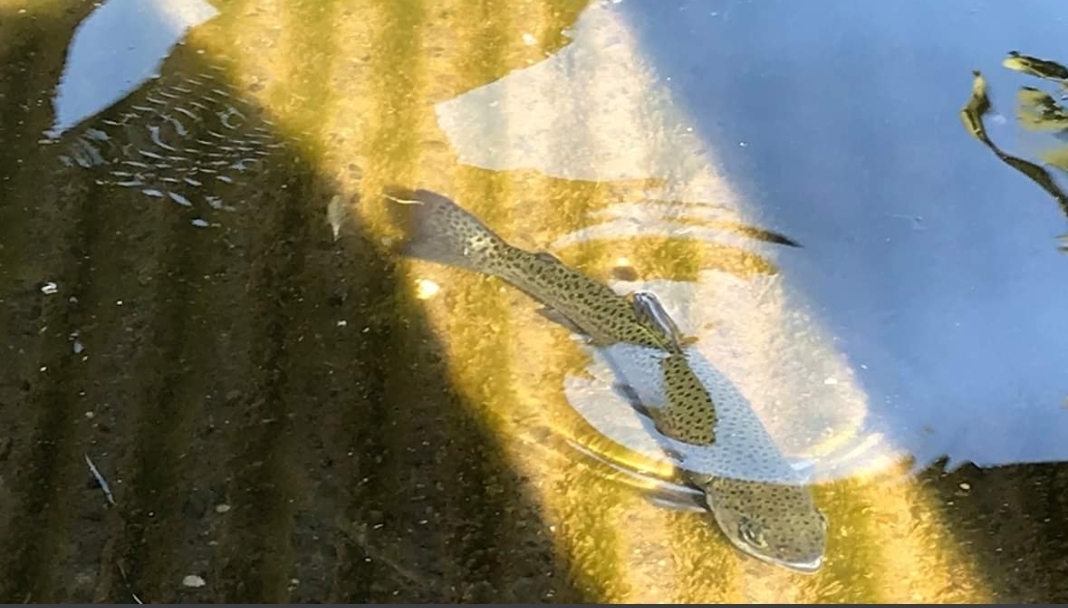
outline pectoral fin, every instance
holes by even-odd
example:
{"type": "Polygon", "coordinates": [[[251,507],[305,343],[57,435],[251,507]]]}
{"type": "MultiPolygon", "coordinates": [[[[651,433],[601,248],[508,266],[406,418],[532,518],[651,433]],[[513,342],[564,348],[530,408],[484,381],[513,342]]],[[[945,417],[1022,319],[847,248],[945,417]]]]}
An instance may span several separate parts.
{"type": "Polygon", "coordinates": [[[549,252],[543,251],[534,252],[534,256],[544,261],[552,263],[557,264],[563,265],[563,263],[559,258],[549,252]]]}
{"type": "Polygon", "coordinates": [[[650,408],[643,403],[639,395],[634,388],[626,384],[618,383],[613,385],[614,391],[626,401],[639,414],[652,420],[658,429],[662,429],[661,425],[668,422],[664,417],[661,409],[657,408],[650,408]]]}
{"type": "Polygon", "coordinates": [[[701,496],[681,492],[676,494],[656,494],[647,496],[647,500],[654,505],[668,509],[683,512],[706,512],[708,509],[701,496]]]}
{"type": "Polygon", "coordinates": [[[622,398],[638,412],[646,415],[644,411],[646,407],[642,402],[640,397],[636,390],[631,385],[620,383],[615,383],[612,386],[614,392],[622,398]]]}
{"type": "Polygon", "coordinates": [[[576,324],[560,312],[553,308],[546,306],[536,310],[537,314],[550,321],[564,327],[573,333],[589,338],[589,336],[576,324]]]}

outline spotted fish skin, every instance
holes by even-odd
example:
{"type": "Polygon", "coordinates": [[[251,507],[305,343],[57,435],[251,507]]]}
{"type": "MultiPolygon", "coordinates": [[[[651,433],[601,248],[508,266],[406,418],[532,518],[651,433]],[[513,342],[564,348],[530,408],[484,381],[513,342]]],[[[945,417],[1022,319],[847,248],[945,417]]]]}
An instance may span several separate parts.
{"type": "Polygon", "coordinates": [[[93,171],[99,185],[136,189],[147,197],[164,199],[188,208],[217,209],[228,207],[228,194],[238,185],[251,182],[253,176],[264,171],[267,159],[285,144],[275,131],[273,123],[226,81],[221,67],[209,66],[202,72],[190,75],[171,73],[148,83],[123,100],[64,134],[58,139],[63,151],[58,160],[68,167],[93,171]]]}
{"type": "MultiPolygon", "coordinates": [[[[694,345],[680,345],[681,352],[658,352],[643,346],[617,343],[599,349],[616,374],[629,382],[640,411],[648,416],[661,436],[657,438],[686,481],[700,490],[719,527],[737,548],[754,557],[804,573],[814,573],[821,567],[826,546],[827,519],[815,504],[801,474],[788,462],[748,401],[726,377],[709,363],[694,345]]],[[[643,317],[657,322],[677,343],[680,339],[677,328],[654,294],[638,291],[632,296],[643,317]]]]}
{"type": "Polygon", "coordinates": [[[510,245],[476,218],[444,196],[425,190],[389,195],[395,204],[392,209],[402,211],[401,221],[407,224],[408,237],[402,252],[409,256],[452,265],[499,277],[546,305],[565,319],[569,325],[587,336],[596,344],[623,342],[657,348],[672,348],[672,342],[655,324],[639,319],[631,298],[616,294],[611,288],[580,273],[550,254],[543,252],[529,252],[510,245]]]}
{"type": "Polygon", "coordinates": [[[406,255],[499,277],[560,313],[574,330],[588,336],[597,353],[606,359],[631,395],[633,406],[652,420],[665,452],[673,459],[686,481],[702,492],[705,505],[729,540],[747,555],[800,572],[813,573],[822,565],[827,523],[797,473],[784,458],[751,406],[679,333],[678,328],[653,294],[641,291],[626,297],[570,268],[549,254],[528,252],[510,245],[476,218],[444,196],[424,190],[387,196],[397,204],[390,207],[407,226],[407,239],[400,250],[406,255]]]}

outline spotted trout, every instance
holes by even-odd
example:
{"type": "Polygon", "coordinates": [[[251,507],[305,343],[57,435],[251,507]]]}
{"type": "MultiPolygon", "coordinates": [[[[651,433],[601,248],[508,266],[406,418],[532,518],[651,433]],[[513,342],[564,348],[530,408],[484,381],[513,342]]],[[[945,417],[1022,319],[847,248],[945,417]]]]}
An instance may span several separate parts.
{"type": "Polygon", "coordinates": [[[816,573],[823,561],[827,523],[795,469],[788,463],[748,403],[724,387],[730,384],[707,363],[680,332],[654,295],[646,291],[622,296],[606,285],[584,275],[546,252],[529,252],[508,243],[471,214],[443,195],[425,190],[387,194],[393,214],[406,226],[406,237],[399,250],[402,255],[475,271],[502,279],[543,304],[542,314],[581,335],[610,363],[633,407],[653,422],[659,443],[678,468],[682,478],[700,493],[701,507],[710,512],[728,539],[744,554],[803,573],[816,573]]]}

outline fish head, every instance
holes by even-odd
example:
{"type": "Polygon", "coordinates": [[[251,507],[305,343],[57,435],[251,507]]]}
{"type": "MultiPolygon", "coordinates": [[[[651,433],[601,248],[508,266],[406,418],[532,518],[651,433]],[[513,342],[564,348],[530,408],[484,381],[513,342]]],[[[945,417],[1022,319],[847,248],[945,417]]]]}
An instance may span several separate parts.
{"type": "Polygon", "coordinates": [[[799,485],[752,481],[717,477],[709,479],[703,486],[709,506],[718,525],[736,547],[752,557],[796,571],[809,574],[817,572],[822,564],[826,545],[827,519],[815,504],[806,488],[799,485]]]}

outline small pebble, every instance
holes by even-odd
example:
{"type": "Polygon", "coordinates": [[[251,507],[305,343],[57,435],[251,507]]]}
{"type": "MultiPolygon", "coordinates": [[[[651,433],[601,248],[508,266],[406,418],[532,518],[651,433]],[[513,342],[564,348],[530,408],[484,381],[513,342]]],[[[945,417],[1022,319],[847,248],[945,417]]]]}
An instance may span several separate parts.
{"type": "Polygon", "coordinates": [[[182,581],[183,586],[193,588],[198,588],[202,587],[206,585],[206,581],[200,576],[191,574],[184,577],[182,581]]]}
{"type": "Polygon", "coordinates": [[[612,277],[621,281],[627,281],[629,282],[638,280],[640,276],[636,269],[628,264],[621,264],[612,268],[612,277]]]}
{"type": "Polygon", "coordinates": [[[227,504],[217,504],[215,508],[216,513],[222,514],[226,513],[231,510],[231,506],[227,504]]]}
{"type": "Polygon", "coordinates": [[[960,489],[965,490],[965,491],[970,490],[971,486],[967,483],[966,482],[964,483],[960,483],[959,485],[960,489]]]}

